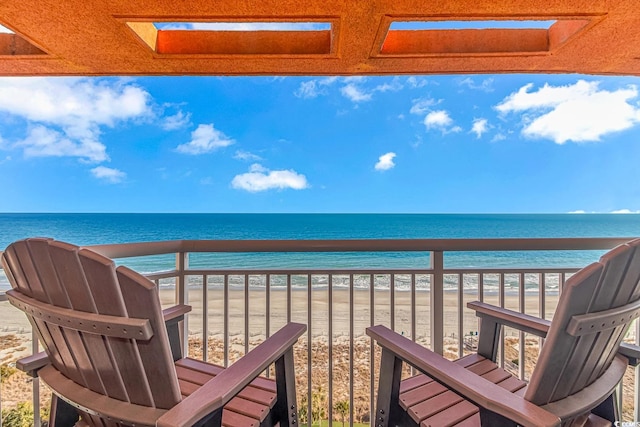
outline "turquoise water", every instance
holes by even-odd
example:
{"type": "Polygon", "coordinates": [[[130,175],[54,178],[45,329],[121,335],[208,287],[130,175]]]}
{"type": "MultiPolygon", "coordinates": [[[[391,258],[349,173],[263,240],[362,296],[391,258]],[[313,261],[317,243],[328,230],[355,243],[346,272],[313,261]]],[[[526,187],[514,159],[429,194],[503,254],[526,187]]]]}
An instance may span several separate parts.
{"type": "MultiPolygon", "coordinates": [[[[629,237],[640,236],[640,215],[602,214],[394,214],[0,214],[0,249],[15,240],[33,236],[50,237],[80,245],[184,239],[366,239],[457,238],[532,238],[555,237],[629,237]]],[[[429,265],[428,253],[415,252],[411,253],[385,253],[273,254],[269,253],[247,254],[192,254],[190,261],[191,267],[232,268],[419,268],[429,265]]],[[[450,253],[445,256],[445,267],[581,267],[597,259],[604,251],[550,251],[540,252],[450,253]]],[[[173,268],[175,257],[168,255],[120,261],[143,273],[173,268]]]]}

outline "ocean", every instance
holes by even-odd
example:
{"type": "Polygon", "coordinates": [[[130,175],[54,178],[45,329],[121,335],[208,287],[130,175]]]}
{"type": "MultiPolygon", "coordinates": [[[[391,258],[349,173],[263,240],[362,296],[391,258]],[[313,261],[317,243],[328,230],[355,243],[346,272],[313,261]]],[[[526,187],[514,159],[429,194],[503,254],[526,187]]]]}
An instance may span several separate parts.
{"type": "MultiPolygon", "coordinates": [[[[636,214],[81,214],[11,213],[0,215],[0,250],[13,241],[32,236],[50,237],[79,245],[172,240],[179,239],[347,239],[510,238],[609,237],[640,237],[640,215],[636,214]]],[[[372,252],[368,253],[289,253],[285,254],[269,253],[240,254],[236,253],[191,254],[190,267],[214,268],[423,268],[429,265],[429,253],[372,252]]],[[[596,260],[605,251],[537,251],[533,252],[498,252],[484,253],[462,252],[445,254],[445,267],[582,267],[596,260]]],[[[176,259],[171,255],[125,259],[117,261],[144,273],[172,269],[176,259]]],[[[6,285],[6,279],[0,277],[0,286],[6,285]]]]}

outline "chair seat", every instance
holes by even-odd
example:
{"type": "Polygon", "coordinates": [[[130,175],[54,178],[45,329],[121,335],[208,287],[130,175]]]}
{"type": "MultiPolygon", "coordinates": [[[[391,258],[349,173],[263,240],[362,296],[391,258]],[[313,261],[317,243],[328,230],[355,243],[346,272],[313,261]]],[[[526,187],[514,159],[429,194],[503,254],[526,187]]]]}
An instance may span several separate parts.
{"type": "MultiPolygon", "coordinates": [[[[480,419],[478,407],[467,401],[426,375],[421,374],[402,381],[400,387],[400,405],[416,423],[423,427],[432,426],[440,426],[444,427],[453,426],[463,427],[480,426],[480,419]]],[[[459,359],[455,363],[516,394],[523,395],[526,388],[526,382],[520,380],[497,366],[494,362],[476,354],[472,354],[459,359]]]]}
{"type": "MultiPolygon", "coordinates": [[[[243,390],[224,407],[222,420],[223,426],[234,427],[258,427],[266,418],[275,403],[277,394],[275,380],[262,377],[258,377],[247,387],[243,390]]],[[[224,370],[224,368],[219,366],[189,358],[184,358],[175,362],[176,371],[180,389],[183,398],[188,396],[201,386],[224,370]]]]}
{"type": "MultiPolygon", "coordinates": [[[[275,380],[262,377],[258,377],[248,386],[244,389],[224,407],[222,421],[224,427],[255,427],[271,425],[271,420],[266,419],[275,404],[277,394],[275,380]]],[[[175,361],[175,367],[181,394],[183,399],[190,395],[207,382],[223,371],[224,367],[189,358],[184,358],[175,361]]],[[[89,427],[88,423],[81,419],[74,427],[89,427]]]]}

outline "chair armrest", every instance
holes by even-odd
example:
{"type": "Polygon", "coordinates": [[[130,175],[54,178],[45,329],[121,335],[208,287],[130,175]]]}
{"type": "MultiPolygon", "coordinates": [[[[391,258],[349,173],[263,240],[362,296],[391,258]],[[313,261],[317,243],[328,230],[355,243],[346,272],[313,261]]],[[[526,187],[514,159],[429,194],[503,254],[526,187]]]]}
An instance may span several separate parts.
{"type": "Polygon", "coordinates": [[[625,357],[629,360],[629,365],[636,368],[640,363],[640,347],[636,345],[625,343],[621,343],[621,344],[617,353],[625,357]]]}
{"type": "Polygon", "coordinates": [[[34,378],[38,376],[38,370],[49,364],[50,362],[46,353],[44,352],[40,352],[20,359],[16,361],[16,368],[26,373],[30,376],[34,378]]]}
{"type": "Polygon", "coordinates": [[[162,312],[165,323],[175,319],[180,318],[177,320],[182,320],[185,314],[189,313],[193,308],[189,305],[176,305],[163,310],[162,312]]]}
{"type": "Polygon", "coordinates": [[[550,321],[526,314],[480,302],[476,301],[467,303],[467,307],[475,311],[477,316],[481,318],[490,318],[497,323],[507,326],[512,327],[524,332],[529,333],[545,338],[550,326],[550,321]]]}
{"type": "Polygon", "coordinates": [[[505,389],[488,381],[458,365],[396,333],[383,326],[379,325],[367,329],[367,334],[378,342],[380,346],[386,349],[405,362],[423,372],[462,396],[482,407],[505,417],[523,426],[549,427],[560,425],[560,419],[556,416],[519,396],[511,393],[505,389]]]}
{"type": "Polygon", "coordinates": [[[158,427],[184,427],[192,425],[206,416],[220,409],[252,381],[293,347],[297,340],[306,330],[306,325],[294,323],[289,323],[284,327],[233,364],[164,414],[157,422],[158,427]]]}

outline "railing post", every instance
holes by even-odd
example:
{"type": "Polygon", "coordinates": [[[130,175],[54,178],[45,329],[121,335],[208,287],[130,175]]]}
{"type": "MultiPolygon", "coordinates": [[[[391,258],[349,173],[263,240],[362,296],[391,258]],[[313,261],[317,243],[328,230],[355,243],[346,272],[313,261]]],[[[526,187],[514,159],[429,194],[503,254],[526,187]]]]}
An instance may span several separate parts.
{"type": "MultiPolygon", "coordinates": [[[[638,422],[640,418],[640,364],[634,368],[633,388],[633,421],[638,422]]],[[[640,346],[640,320],[636,320],[635,329],[636,327],[636,340],[635,344],[640,346]]]]}
{"type": "MultiPolygon", "coordinates": [[[[186,252],[180,252],[176,254],[176,268],[178,275],[176,281],[176,304],[188,304],[188,291],[187,282],[185,274],[189,267],[189,254],[186,252]]],[[[184,320],[182,323],[182,335],[181,337],[183,349],[182,353],[186,358],[189,354],[188,349],[188,339],[189,335],[188,322],[188,314],[184,316],[184,320]]]]}
{"type": "Polygon", "coordinates": [[[444,312],[444,263],[442,251],[432,251],[430,255],[431,264],[431,268],[433,272],[433,279],[431,284],[430,307],[431,348],[433,352],[443,355],[443,346],[444,330],[443,326],[444,312]]]}

